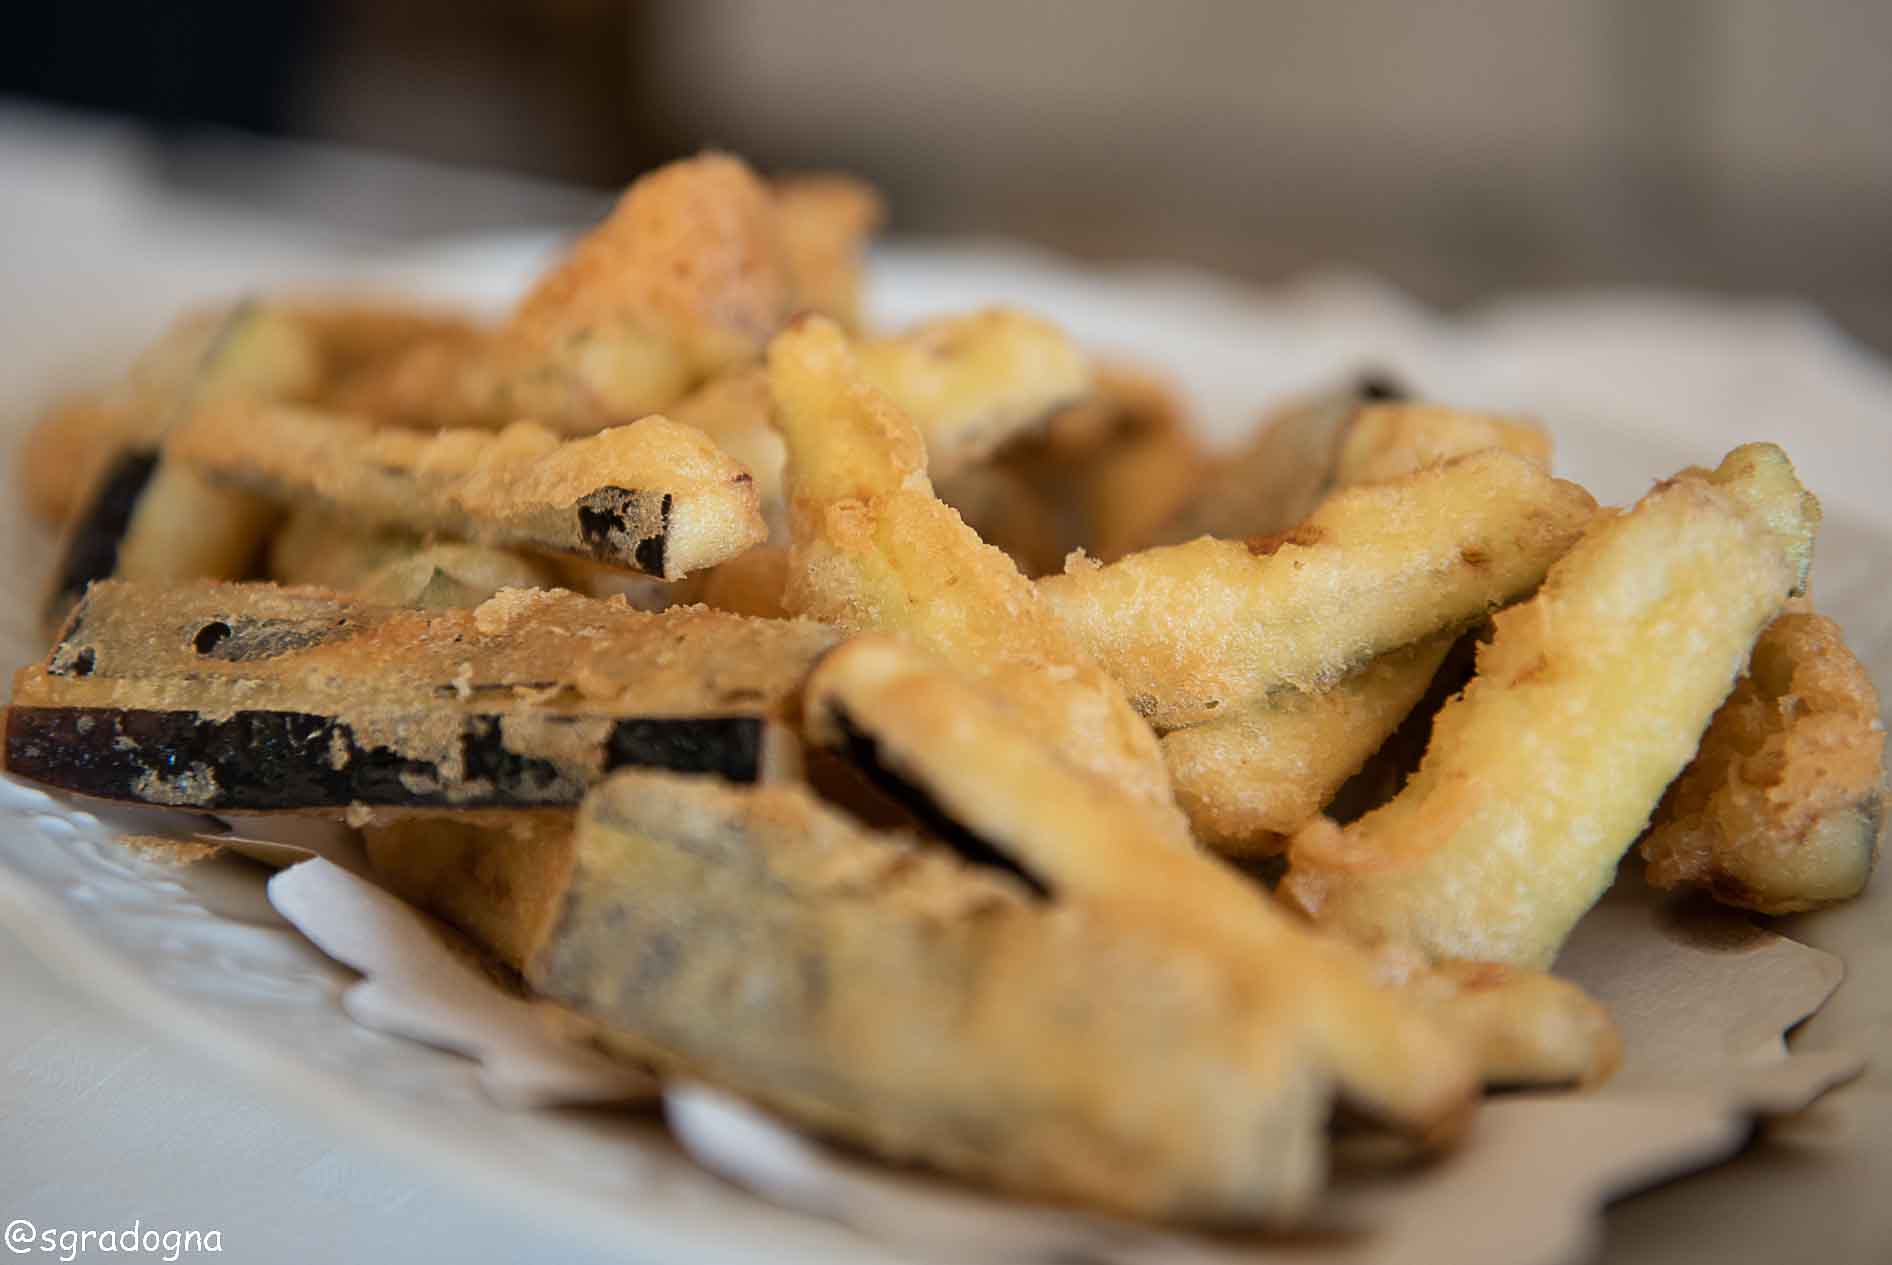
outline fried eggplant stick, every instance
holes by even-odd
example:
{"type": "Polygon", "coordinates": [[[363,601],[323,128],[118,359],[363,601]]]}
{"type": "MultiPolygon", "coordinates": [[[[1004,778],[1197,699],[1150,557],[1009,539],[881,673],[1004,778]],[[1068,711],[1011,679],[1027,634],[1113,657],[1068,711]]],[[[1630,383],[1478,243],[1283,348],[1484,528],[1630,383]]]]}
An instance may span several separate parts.
{"type": "Polygon", "coordinates": [[[728,155],[710,153],[659,168],[634,182],[611,214],[535,284],[505,323],[487,338],[471,341],[456,337],[419,345],[356,381],[340,400],[345,410],[415,426],[495,427],[527,417],[563,434],[587,434],[662,410],[701,382],[758,360],[768,340],[792,312],[795,296],[781,243],[774,194],[744,163],[728,155]]]}
{"type": "Polygon", "coordinates": [[[1104,567],[1075,558],[1063,574],[1038,581],[1039,590],[1068,630],[1126,690],[1140,713],[1164,731],[1213,719],[1219,712],[1286,687],[1312,691],[1330,686],[1378,655],[1468,625],[1531,589],[1583,531],[1595,509],[1587,492],[1508,452],[1487,449],[1383,483],[1344,489],[1284,535],[1243,541],[1208,539],[1143,551],[1104,567]]]}
{"type": "Polygon", "coordinates": [[[985,544],[932,491],[921,434],[903,412],[861,378],[845,336],[829,321],[807,317],[779,336],[768,355],[776,416],[787,442],[792,539],[786,595],[787,609],[849,632],[898,632],[1012,697],[1026,730],[1082,766],[1113,780],[1162,814],[1180,843],[1187,829],[1173,801],[1156,737],[1129,706],[1119,688],[1077,644],[1035,589],[1005,554],[985,544]]]}
{"type": "Polygon", "coordinates": [[[1475,679],[1437,715],[1425,760],[1398,797],[1343,829],[1321,820],[1296,835],[1281,891],[1320,923],[1360,941],[1407,944],[1431,955],[1547,967],[1578,919],[1598,898],[1736,680],[1759,634],[1804,582],[1820,511],[1772,444],[1737,448],[1714,473],[1691,471],[1660,485],[1628,512],[1602,518],[1552,570],[1535,597],[1496,616],[1493,640],[1480,649],[1475,679]]]}
{"type": "Polygon", "coordinates": [[[737,555],[767,536],[750,475],[697,430],[655,415],[581,439],[562,440],[544,427],[520,422],[497,432],[464,429],[427,434],[377,426],[366,420],[284,407],[239,404],[201,411],[169,438],[166,456],[198,469],[209,479],[293,505],[314,506],[364,524],[398,527],[496,546],[591,559],[670,580],[737,555]]]}
{"type": "Polygon", "coordinates": [[[372,605],[320,590],[205,583],[156,589],[114,581],[93,586],[47,660],[19,672],[6,715],[5,769],[17,776],[83,795],[213,811],[332,811],[362,805],[400,809],[569,806],[611,768],[643,764],[753,781],[795,754],[774,727],[815,658],[836,640],[833,631],[806,621],[754,620],[696,608],[651,614],[561,591],[508,590],[471,610],[412,611],[372,605]]]}
{"type": "MultiPolygon", "coordinates": [[[[1184,941],[1198,930],[1239,940],[1249,919],[1279,919],[1274,906],[1233,872],[1196,853],[1152,858],[1144,841],[1152,837],[1137,805],[1020,734],[1005,701],[958,678],[909,646],[872,636],[852,640],[823,659],[809,679],[804,715],[812,742],[845,752],[866,774],[969,860],[1007,870],[1028,887],[1052,898],[1086,902],[1172,927],[1171,936],[1184,941]]],[[[1380,984],[1401,990],[1453,1020],[1491,1084],[1545,1084],[1600,1081],[1613,1069],[1620,1053],[1613,1027],[1599,1005],[1570,984],[1489,963],[1444,963],[1435,971],[1409,951],[1382,950],[1375,961],[1380,984]]]]}
{"type": "Polygon", "coordinates": [[[1756,642],[1748,669],[1713,719],[1691,764],[1668,790],[1640,847],[1650,882],[1663,889],[1696,884],[1723,903],[1771,915],[1802,912],[1849,899],[1864,890],[1888,820],[1883,728],[1877,691],[1832,620],[1808,610],[1794,610],[1775,620],[1756,642]]]}
{"type": "Polygon", "coordinates": [[[1136,1215],[1218,1222],[1284,1221],[1303,1209],[1322,1181],[1325,1124],[1338,1094],[1399,1132],[1436,1142],[1456,1131],[1476,1082],[1467,1054],[1418,1007],[1376,986],[1370,961],[1345,945],[1306,933],[1239,878],[1198,854],[1173,848],[1147,805],[1057,757],[955,677],[895,640],[863,637],[825,660],[808,693],[816,733],[873,733],[884,759],[977,829],[996,851],[973,860],[852,826],[793,787],[742,793],[687,779],[619,779],[581,809],[576,866],[560,919],[527,968],[534,986],[623,1032],[632,1048],[751,1095],[820,1129],[1021,1193],[1075,1200],[1136,1215]],[[642,968],[658,952],[668,969],[642,968]]]}
{"type": "MultiPolygon", "coordinates": [[[[930,321],[896,336],[859,339],[853,345],[861,376],[890,399],[921,430],[931,473],[944,469],[975,473],[991,450],[1013,436],[1043,425],[1055,413],[1090,390],[1090,366],[1066,334],[1048,322],[1011,309],[996,308],[930,321]]],[[[753,472],[765,514],[773,527],[786,520],[781,478],[787,452],[773,420],[767,370],[753,369],[712,380],[677,403],[667,416],[702,429],[753,472]]]]}
{"type": "Polygon", "coordinates": [[[157,444],[196,408],[219,402],[300,398],[313,393],[319,381],[319,356],[307,331],[276,308],[250,301],[212,319],[185,321],[146,357],[107,416],[93,419],[100,427],[40,440],[37,455],[29,448],[28,467],[47,466],[62,447],[70,469],[90,471],[81,504],[67,526],[54,579],[41,613],[49,638],[90,583],[113,576],[150,583],[245,578],[257,562],[278,515],[271,504],[236,489],[214,487],[186,464],[161,459],[157,444]]]}

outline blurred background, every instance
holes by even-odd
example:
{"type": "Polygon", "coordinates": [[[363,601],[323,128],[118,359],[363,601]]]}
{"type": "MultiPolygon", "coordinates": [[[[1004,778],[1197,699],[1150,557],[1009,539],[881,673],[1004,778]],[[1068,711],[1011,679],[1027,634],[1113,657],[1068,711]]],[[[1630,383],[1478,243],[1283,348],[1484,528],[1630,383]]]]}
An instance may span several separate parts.
{"type": "Polygon", "coordinates": [[[895,233],[1010,235],[1090,257],[1184,259],[1265,282],[1328,263],[1362,266],[1447,309],[1515,289],[1631,283],[1810,298],[1867,343],[1892,348],[1892,5],[1879,0],[1457,0],[1451,3],[1200,0],[972,0],[926,5],[860,0],[443,0],[213,1],[186,5],[99,3],[15,6],[0,54],[0,104],[47,103],[141,122],[151,171],[164,182],[382,241],[589,218],[638,170],[710,144],[736,149],[765,168],[840,167],[872,178],[890,195],[895,233]],[[409,160],[337,166],[332,146],[409,160]],[[506,173],[507,179],[456,186],[454,167],[506,173]]]}

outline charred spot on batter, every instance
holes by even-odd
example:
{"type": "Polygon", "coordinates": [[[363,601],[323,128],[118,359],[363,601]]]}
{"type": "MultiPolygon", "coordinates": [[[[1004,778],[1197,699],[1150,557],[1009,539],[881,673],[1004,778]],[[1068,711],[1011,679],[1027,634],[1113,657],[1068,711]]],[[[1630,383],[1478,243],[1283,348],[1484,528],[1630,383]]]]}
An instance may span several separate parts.
{"type": "Polygon", "coordinates": [[[1491,564],[1492,559],[1490,553],[1481,546],[1473,545],[1466,545],[1460,549],[1460,558],[1464,565],[1475,570],[1483,570],[1491,564]]]}
{"type": "Polygon", "coordinates": [[[1302,523],[1284,531],[1248,539],[1246,545],[1253,556],[1270,556],[1286,545],[1306,547],[1318,544],[1325,538],[1326,532],[1321,528],[1310,523],[1302,523]]]}

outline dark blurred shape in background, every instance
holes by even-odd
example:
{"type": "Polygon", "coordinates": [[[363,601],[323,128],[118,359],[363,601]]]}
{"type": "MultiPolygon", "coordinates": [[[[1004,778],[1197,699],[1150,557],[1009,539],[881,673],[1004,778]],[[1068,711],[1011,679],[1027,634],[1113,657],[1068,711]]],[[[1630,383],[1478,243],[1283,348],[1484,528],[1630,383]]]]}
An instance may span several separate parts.
{"type": "MultiPolygon", "coordinates": [[[[1809,297],[1881,349],[1892,342],[1892,5],[1875,0],[1467,0],[1455,4],[1094,0],[893,5],[874,0],[538,0],[252,3],[15,5],[0,58],[0,92],[137,117],[163,130],[159,161],[170,177],[311,216],[389,215],[405,235],[486,229],[527,218],[584,216],[602,204],[520,181],[515,195],[378,211],[372,199],[329,197],[319,183],[243,175],[245,145],[205,129],[341,144],[608,191],[655,162],[710,144],[735,148],[765,167],[840,166],[875,179],[891,195],[896,232],[1012,235],[1095,257],[1184,259],[1264,280],[1325,263],[1353,263],[1447,307],[1525,287],[1636,283],[1809,297]]],[[[251,157],[281,175],[284,160],[251,157]]]]}

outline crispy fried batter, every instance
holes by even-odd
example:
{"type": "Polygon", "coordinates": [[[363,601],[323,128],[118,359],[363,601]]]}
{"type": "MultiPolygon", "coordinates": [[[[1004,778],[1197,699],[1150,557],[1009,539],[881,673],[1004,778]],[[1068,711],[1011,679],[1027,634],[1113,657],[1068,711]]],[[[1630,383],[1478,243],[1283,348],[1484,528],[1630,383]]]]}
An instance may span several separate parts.
{"type": "Polygon", "coordinates": [[[769,350],[775,413],[790,450],[787,474],[793,540],[786,603],[789,609],[848,631],[898,631],[965,671],[1010,693],[1027,731],[1167,813],[1179,833],[1183,830],[1154,735],[1128,706],[1120,690],[1076,644],[1033,586],[1003,553],[982,543],[952,509],[938,500],[927,477],[924,445],[918,429],[887,398],[861,380],[844,336],[832,323],[814,317],[795,323],[769,350]]]}
{"type": "Polygon", "coordinates": [[[671,580],[734,556],[766,536],[751,478],[698,430],[654,416],[582,439],[564,440],[532,423],[516,423],[501,431],[463,430],[428,434],[375,426],[366,420],[302,410],[238,404],[201,411],[168,440],[167,454],[223,482],[277,499],[347,514],[362,523],[396,526],[498,546],[591,558],[671,580]]]}
{"type": "Polygon", "coordinates": [[[1427,965],[1421,955],[1391,945],[1374,956],[1384,982],[1431,1011],[1448,1031],[1473,1046],[1486,1085],[1500,1087],[1595,1085],[1607,1079],[1621,1063],[1622,1041],[1606,1009],[1574,984],[1544,973],[1495,963],[1453,960],[1427,965]]]}
{"type": "Polygon", "coordinates": [[[1602,893],[1669,782],[1680,771],[1749,655],[1753,642],[1802,579],[1797,560],[1809,554],[1819,512],[1777,447],[1754,444],[1734,451],[1713,475],[1681,477],[1660,485],[1629,512],[1601,519],[1552,570],[1535,597],[1496,616],[1494,639],[1479,652],[1477,677],[1436,718],[1426,759],[1395,800],[1343,829],[1319,821],[1296,836],[1281,890],[1321,923],[1363,941],[1407,943],[1430,955],[1547,966],[1576,921],[1602,893]]]}
{"type": "Polygon", "coordinates": [[[1806,609],[1778,617],[1756,642],[1747,672],[1715,716],[1692,763],[1670,787],[1641,846],[1649,880],[1660,888],[1699,884],[1720,902],[1773,915],[1810,910],[1858,895],[1870,874],[1887,818],[1883,726],[1879,719],[1879,695],[1833,621],[1806,609]]]}
{"type": "Polygon", "coordinates": [[[751,549],[735,558],[700,573],[687,587],[682,599],[702,603],[712,608],[742,615],[766,618],[791,618],[784,597],[790,571],[790,553],[786,546],[766,544],[751,549]]]}
{"type": "Polygon", "coordinates": [[[1492,448],[1510,451],[1548,470],[1550,453],[1549,435],[1529,421],[1406,401],[1375,403],[1363,384],[1354,384],[1292,403],[1265,421],[1247,446],[1217,459],[1191,501],[1149,537],[1157,543],[1178,543],[1203,535],[1232,539],[1278,532],[1302,520],[1336,488],[1383,481],[1459,456],[1492,448]]]}
{"type": "Polygon", "coordinates": [[[246,301],[201,326],[186,321],[147,356],[119,396],[120,415],[103,433],[79,437],[93,448],[73,461],[92,470],[82,506],[67,525],[53,582],[41,614],[49,635],[92,581],[114,576],[156,584],[199,579],[237,579],[251,574],[278,516],[274,507],[240,490],[213,486],[188,465],[162,460],[153,445],[194,408],[309,395],[319,380],[319,359],[307,331],[274,308],[246,301]]]}
{"type": "MultiPolygon", "coordinates": [[[[942,836],[965,854],[1009,867],[1052,900],[1086,903],[1169,926],[1167,938],[1188,943],[1199,933],[1239,932],[1249,917],[1277,918],[1270,903],[1197,854],[1150,856],[1151,847],[1165,842],[1133,803],[1019,734],[1003,699],[970,686],[908,648],[886,638],[862,637],[832,652],[818,665],[807,684],[805,718],[811,740],[846,751],[871,776],[941,826],[942,836]]],[[[1447,962],[1432,968],[1410,951],[1380,950],[1374,964],[1378,982],[1433,1010],[1472,1052],[1488,1083],[1507,1085],[1599,1082],[1613,1070],[1620,1052],[1614,1029],[1602,1008],[1574,985],[1495,964],[1447,962]]]]}
{"type": "Polygon", "coordinates": [[[1171,841],[1147,806],[1025,736],[1013,716],[888,638],[862,638],[824,661],[810,705],[862,719],[886,754],[956,816],[965,814],[1050,887],[1043,897],[1010,872],[852,827],[795,787],[740,793],[688,779],[619,779],[581,811],[577,865],[560,923],[527,969],[536,986],[623,1031],[630,1043],[822,1129],[878,1149],[1017,1190],[1143,1215],[1214,1221],[1286,1220],[1304,1207],[1320,1182],[1325,1124],[1336,1092],[1399,1130],[1438,1140],[1466,1111],[1474,1079],[1463,1050],[1412,1006],[1374,985],[1370,963],[1340,943],[1309,935],[1236,876],[1171,841]],[[749,982],[735,1006],[731,971],[749,982]]]}
{"type": "Polygon", "coordinates": [[[929,457],[929,472],[939,479],[986,457],[1013,436],[1046,422],[1054,413],[1091,391],[1090,366],[1066,334],[1049,322],[1010,308],[992,308],[968,314],[934,319],[893,338],[863,340],[855,349],[859,376],[893,402],[921,430],[929,457]]]}
{"type": "Polygon", "coordinates": [[[1289,835],[1308,823],[1378,748],[1422,696],[1455,639],[1450,633],[1374,658],[1366,666],[1323,691],[1283,690],[1240,705],[1216,719],[1165,734],[1161,743],[1178,799],[1199,841],[1225,855],[1245,857],[1277,854],[1286,848],[1289,835]]]}
{"type": "Polygon", "coordinates": [[[792,308],[791,281],[780,239],[774,195],[742,161],[713,152],[665,166],[635,181],[611,215],[536,283],[504,326],[489,339],[429,341],[354,384],[347,406],[377,417],[424,425],[493,426],[528,417],[565,433],[586,434],[661,410],[710,377],[754,361],[792,308]]]}
{"type": "Polygon", "coordinates": [[[501,962],[518,971],[551,929],[570,877],[574,856],[574,813],[567,809],[507,813],[416,816],[365,828],[361,838],[374,873],[395,894],[462,931],[501,962]]]}
{"type": "MultiPolygon", "coordinates": [[[[1009,868],[1048,899],[1099,908],[1173,943],[1215,944],[1238,958],[1254,953],[1270,956],[1265,943],[1280,936],[1282,953],[1314,952],[1350,966],[1356,961],[1339,941],[1308,940],[1258,888],[1195,848],[1175,847],[1149,808],[1024,732],[1006,695],[968,681],[923,652],[889,637],[864,635],[827,654],[809,678],[804,701],[805,728],[812,742],[846,750],[899,794],[950,825],[957,847],[1009,868]]],[[[1354,1090],[1398,1115],[1439,1088],[1416,1089],[1374,1054],[1355,1049],[1332,1053],[1380,1088],[1354,1090]]],[[[1346,1029],[1367,1016],[1344,1005],[1320,1019],[1346,1029]]],[[[1310,1017],[1323,1003],[1309,998],[1310,1017]]]]}
{"type": "Polygon", "coordinates": [[[344,389],[351,380],[422,345],[476,346],[490,331],[465,314],[420,304],[404,298],[370,293],[291,293],[271,300],[271,304],[305,329],[319,351],[323,375],[323,394],[344,389]]]}
{"type": "Polygon", "coordinates": [[[1125,912],[1080,901],[1041,903],[1003,875],[850,823],[795,786],[740,792],[702,780],[639,776],[616,779],[588,801],[580,817],[577,861],[558,924],[526,969],[533,986],[609,1026],[604,1039],[633,1054],[734,1089],[822,1132],[1006,1189],[1135,1215],[1214,1223],[1287,1222],[1306,1209],[1323,1180],[1326,1122],[1337,1094],[1386,1110],[1390,1122],[1424,1136],[1467,1111],[1472,1080],[1461,1053],[1418,1009],[1372,987],[1359,960],[1267,913],[1265,898],[1246,890],[1241,952],[1208,936],[1179,940],[1125,912]],[[1403,1100],[1387,1102],[1381,1082],[1398,1082],[1403,1100]]]}
{"type": "Polygon", "coordinates": [[[850,330],[861,328],[860,295],[863,251],[867,240],[885,219],[885,205],[875,189],[858,179],[838,174],[808,174],[777,181],[774,190],[780,244],[796,310],[811,310],[830,317],[850,330]]]}
{"type": "Polygon", "coordinates": [[[320,387],[323,362],[319,345],[293,311],[279,305],[250,302],[195,311],[179,319],[137,359],[122,381],[108,390],[62,400],[29,432],[21,453],[21,485],[31,511],[44,521],[65,522],[74,515],[113,458],[127,447],[151,447],[191,407],[234,396],[292,400],[311,398],[320,387]]]}
{"type": "MultiPolygon", "coordinates": [[[[1044,419],[1086,387],[1088,368],[1067,337],[1047,323],[1008,309],[991,309],[960,317],[944,318],[891,337],[858,340],[854,346],[863,374],[915,423],[925,440],[930,469],[962,472],[967,492],[976,494],[981,476],[976,462],[1003,440],[1044,419]]],[[[775,530],[785,519],[781,481],[786,454],[781,435],[773,423],[767,371],[755,368],[712,380],[678,402],[668,416],[702,429],[754,474],[764,513],[775,530]]]]}
{"type": "Polygon", "coordinates": [[[1063,623],[1127,691],[1140,712],[1162,731],[1194,724],[1285,686],[1309,690],[1329,686],[1373,657],[1435,634],[1458,630],[1532,588],[1577,537],[1595,510],[1589,494],[1508,452],[1485,450],[1384,483],[1343,490],[1285,535],[1242,542],[1210,539],[1144,551],[1103,567],[1076,559],[1063,574],[1039,581],[1039,588],[1063,623]]]}
{"type": "Polygon", "coordinates": [[[710,380],[680,400],[664,414],[674,421],[700,429],[751,475],[771,540],[787,540],[787,508],[782,482],[787,449],[773,422],[767,370],[757,366],[710,380]]]}
{"type": "Polygon", "coordinates": [[[1290,403],[1263,420],[1246,446],[1213,459],[1197,492],[1149,535],[1151,545],[1178,544],[1204,536],[1236,540],[1278,532],[1308,517],[1332,489],[1332,472],[1347,428],[1365,398],[1355,383],[1290,403]]]}
{"type": "MultiPolygon", "coordinates": [[[[1039,505],[1048,509],[1057,529],[1055,553],[1059,560],[1078,548],[1108,562],[1144,544],[1153,528],[1170,517],[1195,491],[1205,462],[1176,386],[1156,374],[1122,363],[1104,362],[1096,367],[1092,395],[1054,414],[1042,429],[1019,434],[994,456],[992,466],[1026,482],[1039,505]]],[[[950,502],[955,480],[944,480],[941,487],[950,502]]]]}
{"type": "Polygon", "coordinates": [[[1550,435],[1531,421],[1426,404],[1401,403],[1362,405],[1344,429],[1330,479],[1336,488],[1384,481],[1473,452],[1496,448],[1513,453],[1549,471],[1552,452],[1550,435]]]}
{"type": "Polygon", "coordinates": [[[1005,552],[1026,577],[1036,577],[1058,570],[1067,551],[1062,546],[1055,507],[1014,469],[1002,464],[988,462],[965,467],[938,482],[936,491],[941,500],[956,510],[982,541],[1005,552]]]}
{"type": "MultiPolygon", "coordinates": [[[[1202,724],[1171,732],[1162,739],[1178,798],[1199,838],[1227,855],[1268,856],[1284,850],[1289,835],[1308,823],[1379,750],[1428,689],[1454,640],[1450,633],[1377,657],[1333,686],[1315,691],[1285,690],[1235,707],[1202,724]]],[[[1492,448],[1509,450],[1548,469],[1549,437],[1527,424],[1421,404],[1363,405],[1344,428],[1329,480],[1334,489],[1396,479],[1460,455],[1492,448]]]]}
{"type": "Polygon", "coordinates": [[[6,764],[14,774],[79,793],[164,805],[242,811],[334,811],[358,803],[405,808],[534,807],[575,803],[589,784],[616,766],[650,764],[752,780],[791,752],[773,735],[812,661],[835,641],[834,631],[807,621],[752,620],[698,607],[650,614],[556,590],[507,590],[471,610],[412,611],[374,605],[320,590],[202,583],[155,589],[112,580],[92,586],[49,658],[18,673],[6,719],[6,764]]]}

